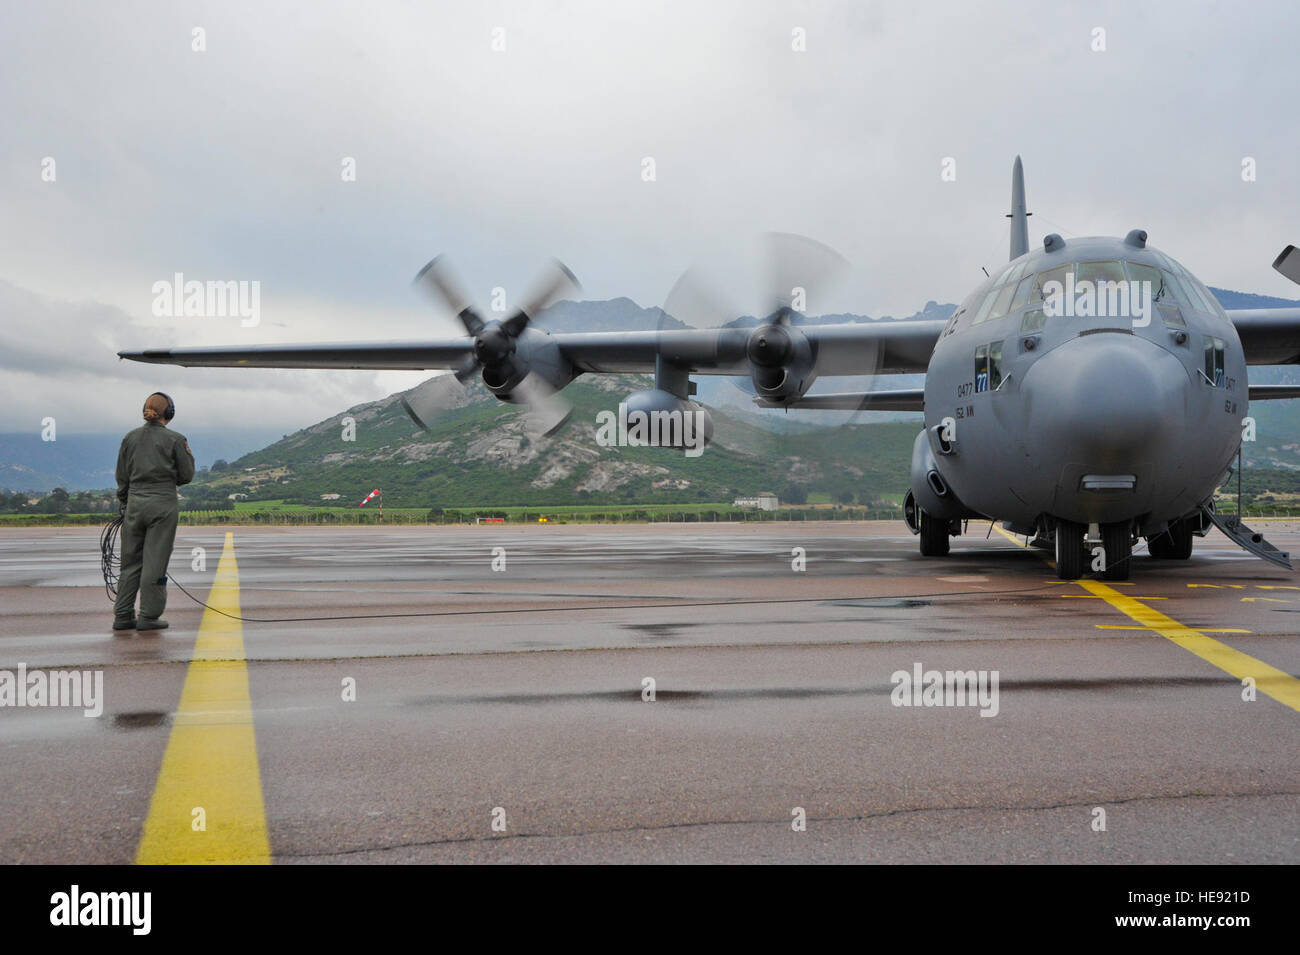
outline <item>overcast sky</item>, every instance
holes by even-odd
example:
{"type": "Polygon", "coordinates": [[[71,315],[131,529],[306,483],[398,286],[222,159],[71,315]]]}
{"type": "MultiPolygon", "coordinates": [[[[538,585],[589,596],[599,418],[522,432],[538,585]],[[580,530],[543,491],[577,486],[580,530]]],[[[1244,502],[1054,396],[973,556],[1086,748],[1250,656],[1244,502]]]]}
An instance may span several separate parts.
{"type": "Polygon", "coordinates": [[[1210,285],[1294,297],[1297,290],[1268,267],[1280,248],[1300,239],[1300,147],[1294,92],[1300,4],[1280,3],[937,3],[643,2],[7,3],[0,12],[0,175],[0,391],[12,431],[36,430],[48,414],[68,433],[128,427],[150,388],[170,389],[188,422],[227,428],[256,417],[285,432],[419,380],[420,374],[158,369],[117,363],[115,349],[178,344],[405,338],[452,333],[452,323],[413,296],[409,279],[433,254],[449,253],[484,303],[493,287],[522,288],[547,256],[559,256],[583,279],[585,298],[627,297],[657,306],[688,265],[710,266],[742,308],[755,308],[749,251],[765,229],[805,234],[837,248],[854,266],[846,282],[809,302],[809,311],[909,315],[930,299],[958,301],[1006,255],[1010,164],[1024,156],[1033,243],[1045,233],[1122,235],[1136,226],[1210,285]],[[232,318],[155,318],[152,285],[179,272],[192,279],[261,282],[261,324],[253,329],[232,318]],[[342,181],[343,158],[355,158],[356,182],[342,181]],[[1243,158],[1255,160],[1256,181],[1242,181],[1243,158]],[[946,157],[955,160],[955,182],[940,178],[946,157]],[[55,159],[55,181],[42,180],[45,158],[55,159]],[[194,52],[194,28],[203,28],[206,51],[194,52]],[[656,181],[643,181],[645,158],[654,159],[656,181]],[[795,28],[804,31],[806,50],[792,50],[795,28]]]}

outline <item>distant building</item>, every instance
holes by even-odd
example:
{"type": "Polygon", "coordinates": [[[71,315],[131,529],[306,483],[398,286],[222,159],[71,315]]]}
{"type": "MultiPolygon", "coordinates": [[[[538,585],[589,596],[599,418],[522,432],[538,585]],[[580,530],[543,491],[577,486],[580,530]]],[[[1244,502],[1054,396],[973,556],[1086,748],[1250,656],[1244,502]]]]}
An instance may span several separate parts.
{"type": "Polygon", "coordinates": [[[775,510],[779,505],[779,501],[776,495],[764,492],[752,497],[742,497],[734,499],[733,506],[738,507],[753,508],[761,510],[775,510]]]}
{"type": "Polygon", "coordinates": [[[248,494],[240,492],[236,492],[228,495],[228,500],[234,501],[239,500],[245,500],[248,498],[248,494]]]}
{"type": "Polygon", "coordinates": [[[338,493],[325,493],[320,495],[320,500],[337,500],[342,496],[338,493]]]}

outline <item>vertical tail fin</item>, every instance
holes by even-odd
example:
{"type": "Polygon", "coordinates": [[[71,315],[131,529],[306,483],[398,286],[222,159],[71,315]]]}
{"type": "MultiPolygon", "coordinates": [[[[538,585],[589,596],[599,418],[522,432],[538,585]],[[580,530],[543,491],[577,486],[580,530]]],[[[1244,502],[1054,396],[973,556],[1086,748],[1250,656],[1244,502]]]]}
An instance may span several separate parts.
{"type": "Polygon", "coordinates": [[[1025,211],[1025,196],[1023,170],[1021,158],[1017,156],[1013,165],[1011,213],[1007,216],[1012,220],[1010,236],[1010,259],[1014,260],[1028,251],[1028,233],[1027,218],[1030,214],[1025,211]]]}

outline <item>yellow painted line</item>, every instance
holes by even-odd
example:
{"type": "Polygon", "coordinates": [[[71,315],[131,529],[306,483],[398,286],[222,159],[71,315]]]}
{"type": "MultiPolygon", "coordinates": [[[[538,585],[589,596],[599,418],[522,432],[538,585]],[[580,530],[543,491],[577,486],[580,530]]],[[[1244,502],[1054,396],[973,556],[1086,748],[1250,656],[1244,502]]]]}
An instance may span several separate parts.
{"type": "MultiPolygon", "coordinates": [[[[1253,678],[1257,689],[1300,713],[1300,679],[1205,635],[1210,632],[1232,632],[1216,630],[1202,630],[1189,628],[1138,601],[1165,598],[1138,597],[1127,595],[1107,584],[1092,580],[1078,580],[1077,584],[1095,596],[1100,597],[1141,625],[1142,629],[1156,631],[1182,648],[1238,679],[1253,678]]],[[[995,526],[1000,534],[1018,546],[1028,547],[1010,534],[995,526]]]]}
{"type": "MultiPolygon", "coordinates": [[[[271,861],[245,657],[241,622],[208,609],[204,612],[136,858],[137,864],[267,864],[271,861]],[[205,829],[199,832],[197,808],[202,810],[205,829]]],[[[228,532],[208,600],[210,607],[236,616],[240,613],[238,573],[232,533],[228,532]]]]}
{"type": "MultiPolygon", "coordinates": [[[[1105,599],[1096,595],[1074,594],[1062,594],[1058,596],[1068,599],[1105,599]]],[[[1163,600],[1169,598],[1162,596],[1135,596],[1131,599],[1150,600],[1163,600]]]]}
{"type": "MultiPolygon", "coordinates": [[[[1147,626],[1094,624],[1095,628],[1114,630],[1145,631],[1159,632],[1156,628],[1147,626]]],[[[1196,628],[1201,633],[1219,633],[1252,634],[1251,630],[1232,628],[1196,628]]]]}
{"type": "Polygon", "coordinates": [[[1104,598],[1112,606],[1145,627],[1156,631],[1179,646],[1239,680],[1252,677],[1260,691],[1300,713],[1300,680],[1290,674],[1271,666],[1208,636],[1202,631],[1186,627],[1169,617],[1098,581],[1080,580],[1078,584],[1096,595],[1104,598]]]}
{"type": "Polygon", "coordinates": [[[1027,549],[1029,546],[1027,541],[1023,541],[1018,538],[999,526],[994,525],[993,529],[1007,540],[1019,547],[1027,549]]]}

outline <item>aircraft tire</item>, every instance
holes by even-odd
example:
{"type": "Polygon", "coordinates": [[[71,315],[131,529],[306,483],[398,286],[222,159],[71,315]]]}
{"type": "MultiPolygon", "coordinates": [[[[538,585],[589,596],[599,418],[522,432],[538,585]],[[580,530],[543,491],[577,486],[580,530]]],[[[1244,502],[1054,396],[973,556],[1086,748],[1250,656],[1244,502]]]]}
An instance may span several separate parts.
{"type": "Polygon", "coordinates": [[[1055,559],[1058,578],[1064,580],[1077,580],[1082,576],[1084,565],[1084,541],[1085,527],[1080,524],[1063,520],[1057,522],[1055,533],[1055,559]]]}
{"type": "Polygon", "coordinates": [[[1162,532],[1152,537],[1148,538],[1148,553],[1151,558],[1158,559],[1170,559],[1172,555],[1171,552],[1171,538],[1168,532],[1162,532]]]}
{"type": "Polygon", "coordinates": [[[949,521],[937,519],[922,510],[920,516],[920,551],[923,557],[939,557],[948,555],[950,550],[949,521]]]}
{"type": "Polygon", "coordinates": [[[1168,555],[1169,559],[1185,560],[1189,559],[1192,553],[1193,545],[1193,529],[1190,521],[1184,520],[1172,521],[1169,527],[1169,536],[1170,542],[1168,555]]]}
{"type": "Polygon", "coordinates": [[[1102,542],[1106,556],[1104,569],[1101,574],[1103,579],[1119,581],[1128,580],[1131,572],[1132,542],[1130,526],[1127,522],[1108,524],[1101,526],[1102,542]]]}

